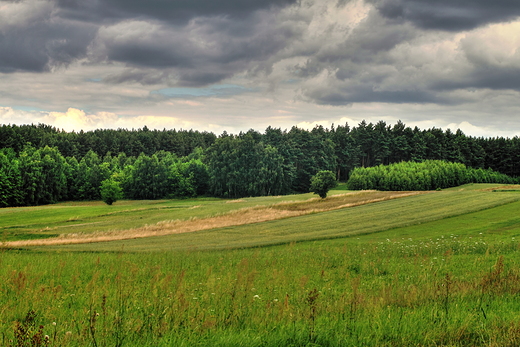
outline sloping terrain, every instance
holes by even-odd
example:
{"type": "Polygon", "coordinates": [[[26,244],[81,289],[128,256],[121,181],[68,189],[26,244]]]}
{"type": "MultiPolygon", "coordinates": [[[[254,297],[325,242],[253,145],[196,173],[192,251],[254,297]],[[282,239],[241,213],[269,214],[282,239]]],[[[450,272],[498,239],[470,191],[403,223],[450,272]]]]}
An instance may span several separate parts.
{"type": "MultiPolygon", "coordinates": [[[[213,218],[181,222],[161,223],[151,226],[127,231],[123,233],[91,235],[83,239],[77,238],[73,243],[102,241],[106,242],[51,246],[51,239],[45,249],[97,251],[115,251],[123,249],[130,251],[198,249],[212,249],[253,247],[303,241],[348,237],[367,234],[449,218],[519,201],[520,195],[516,192],[494,192],[485,189],[490,187],[484,185],[478,189],[474,186],[452,190],[405,196],[395,200],[396,195],[379,196],[380,192],[364,192],[335,198],[337,203],[334,207],[326,204],[327,209],[320,210],[315,206],[321,202],[314,200],[299,203],[283,203],[272,206],[238,210],[224,215],[213,218]],[[127,237],[127,240],[110,241],[109,237],[127,237]],[[354,206],[349,205],[347,199],[360,199],[354,206]],[[309,209],[302,208],[307,204],[309,209]],[[359,197],[364,194],[364,200],[359,197]]],[[[8,246],[30,245],[12,243],[8,246]]]]}
{"type": "MultiPolygon", "coordinates": [[[[263,222],[340,209],[420,194],[422,192],[393,192],[361,191],[341,194],[324,199],[314,198],[302,201],[290,201],[267,205],[259,205],[251,207],[244,207],[226,212],[213,216],[199,218],[195,215],[188,219],[181,219],[161,221],[153,225],[122,230],[81,233],[75,233],[65,232],[54,237],[28,240],[11,241],[5,242],[3,246],[10,247],[69,244],[101,242],[149,237],[163,235],[176,234],[263,222]]],[[[243,203],[245,200],[229,200],[221,203],[222,206],[229,203],[243,203]]],[[[147,213],[155,213],[154,209],[148,208],[147,213]]],[[[81,226],[85,224],[75,224],[67,227],[81,226]]],[[[199,204],[191,207],[191,209],[200,208],[199,204]]],[[[102,222],[92,221],[90,225],[102,222]]]]}

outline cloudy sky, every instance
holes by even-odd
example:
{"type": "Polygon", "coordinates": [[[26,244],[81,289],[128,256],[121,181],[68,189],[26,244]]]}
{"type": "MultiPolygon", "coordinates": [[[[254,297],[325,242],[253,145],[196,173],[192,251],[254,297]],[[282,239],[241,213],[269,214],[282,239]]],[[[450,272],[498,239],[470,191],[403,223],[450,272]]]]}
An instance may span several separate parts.
{"type": "Polygon", "coordinates": [[[295,125],[305,128],[321,125],[384,121],[392,125],[399,119],[411,126],[460,129],[472,136],[520,136],[520,3],[515,0],[133,0],[0,0],[0,124],[47,123],[66,130],[105,128],[168,128],[206,130],[219,134],[224,130],[234,133],[251,128],[262,131],[269,125],[285,129],[295,125]]]}

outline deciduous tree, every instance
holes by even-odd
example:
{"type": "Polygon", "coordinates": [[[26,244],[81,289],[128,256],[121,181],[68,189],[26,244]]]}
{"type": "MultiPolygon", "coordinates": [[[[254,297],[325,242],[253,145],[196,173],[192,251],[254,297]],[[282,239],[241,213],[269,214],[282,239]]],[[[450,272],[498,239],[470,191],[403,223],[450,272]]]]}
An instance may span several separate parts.
{"type": "Polygon", "coordinates": [[[311,183],[310,190],[315,194],[319,195],[323,200],[327,195],[330,189],[334,188],[337,184],[336,180],[335,175],[332,171],[328,170],[322,170],[315,174],[311,179],[311,183]]]}

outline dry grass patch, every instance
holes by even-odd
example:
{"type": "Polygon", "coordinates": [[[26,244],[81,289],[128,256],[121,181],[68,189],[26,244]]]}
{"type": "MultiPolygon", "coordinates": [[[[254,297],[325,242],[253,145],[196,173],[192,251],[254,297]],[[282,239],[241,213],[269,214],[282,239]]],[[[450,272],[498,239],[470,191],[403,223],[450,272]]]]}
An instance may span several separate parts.
{"type": "Polygon", "coordinates": [[[302,211],[319,212],[360,205],[375,202],[393,199],[395,198],[420,194],[425,192],[410,191],[396,192],[369,190],[365,191],[359,191],[342,194],[331,196],[325,199],[315,198],[304,201],[296,202],[283,202],[272,206],[272,208],[283,210],[296,211],[302,211]]]}
{"type": "Polygon", "coordinates": [[[520,191],[520,185],[507,185],[503,186],[495,187],[484,189],[484,191],[520,191]]]}
{"type": "Polygon", "coordinates": [[[5,247],[14,247],[71,244],[100,242],[140,238],[191,232],[226,227],[257,223],[293,217],[351,207],[376,202],[425,193],[426,192],[395,192],[361,191],[332,196],[325,199],[315,198],[299,202],[283,202],[268,206],[259,206],[239,209],[217,216],[206,218],[194,218],[187,220],[164,221],[156,224],[134,229],[84,234],[64,234],[54,238],[6,242],[1,245],[5,247]]]}

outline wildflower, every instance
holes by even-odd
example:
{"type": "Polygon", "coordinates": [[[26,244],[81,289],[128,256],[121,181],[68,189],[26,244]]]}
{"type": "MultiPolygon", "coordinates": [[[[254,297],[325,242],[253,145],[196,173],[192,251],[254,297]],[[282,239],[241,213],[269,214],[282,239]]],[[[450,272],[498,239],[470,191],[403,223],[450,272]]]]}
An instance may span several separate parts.
{"type": "Polygon", "coordinates": [[[56,322],[52,322],[52,325],[55,326],[58,324],[56,322]]]}

